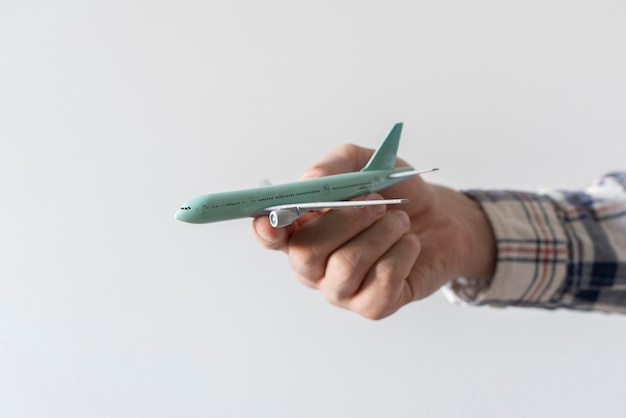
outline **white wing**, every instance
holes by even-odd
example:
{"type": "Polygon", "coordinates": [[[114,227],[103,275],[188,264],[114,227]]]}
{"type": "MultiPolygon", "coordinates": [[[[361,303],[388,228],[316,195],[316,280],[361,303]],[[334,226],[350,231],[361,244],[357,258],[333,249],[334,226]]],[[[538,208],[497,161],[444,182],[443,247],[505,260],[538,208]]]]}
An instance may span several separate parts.
{"type": "Polygon", "coordinates": [[[264,212],[270,212],[276,210],[284,210],[297,209],[303,212],[310,210],[332,209],[336,209],[348,207],[359,207],[376,205],[397,204],[407,203],[409,199],[386,199],[382,200],[373,200],[351,201],[332,201],[320,202],[300,203],[296,203],[272,206],[264,209],[264,212]]]}
{"type": "Polygon", "coordinates": [[[272,206],[264,209],[257,216],[265,213],[269,214],[269,218],[270,224],[274,227],[283,227],[289,225],[303,213],[310,210],[333,209],[337,209],[347,207],[358,207],[387,204],[399,204],[408,202],[408,199],[387,199],[385,200],[342,201],[313,202],[307,203],[296,203],[272,206]]]}

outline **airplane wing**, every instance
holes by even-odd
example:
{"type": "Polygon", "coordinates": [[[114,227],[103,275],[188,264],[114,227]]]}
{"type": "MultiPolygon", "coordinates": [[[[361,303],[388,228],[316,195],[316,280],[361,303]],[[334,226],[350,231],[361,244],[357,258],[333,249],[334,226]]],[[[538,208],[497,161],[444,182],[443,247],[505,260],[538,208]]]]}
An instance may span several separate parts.
{"type": "Polygon", "coordinates": [[[303,213],[311,210],[332,209],[336,209],[348,207],[357,207],[392,204],[398,204],[407,203],[409,199],[383,199],[381,200],[342,201],[313,202],[307,203],[298,203],[278,205],[265,208],[261,213],[269,214],[270,224],[274,227],[281,227],[289,225],[303,213]]]}
{"type": "Polygon", "coordinates": [[[274,210],[295,209],[299,209],[303,212],[310,210],[331,209],[337,209],[347,207],[358,207],[388,204],[398,204],[407,203],[409,199],[381,199],[379,200],[344,201],[311,202],[309,203],[299,203],[279,205],[269,207],[264,210],[266,212],[270,212],[274,210]]]}

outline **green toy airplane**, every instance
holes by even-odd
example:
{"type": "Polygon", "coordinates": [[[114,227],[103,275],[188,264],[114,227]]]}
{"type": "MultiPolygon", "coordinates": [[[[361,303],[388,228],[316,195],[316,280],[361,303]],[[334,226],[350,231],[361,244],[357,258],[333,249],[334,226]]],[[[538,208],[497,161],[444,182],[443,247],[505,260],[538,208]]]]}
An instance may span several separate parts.
{"type": "Polygon", "coordinates": [[[192,223],[207,223],[249,217],[269,216],[269,221],[273,227],[283,227],[289,225],[304,212],[329,208],[334,209],[345,207],[359,207],[373,205],[406,203],[408,199],[395,199],[351,201],[347,200],[368,193],[378,191],[400,182],[411,176],[438,170],[417,171],[410,167],[395,168],[396,156],[403,124],[397,123],[363,169],[359,172],[347,173],[277,185],[272,185],[251,189],[211,194],[194,198],[183,205],[174,215],[177,220],[192,223]]]}

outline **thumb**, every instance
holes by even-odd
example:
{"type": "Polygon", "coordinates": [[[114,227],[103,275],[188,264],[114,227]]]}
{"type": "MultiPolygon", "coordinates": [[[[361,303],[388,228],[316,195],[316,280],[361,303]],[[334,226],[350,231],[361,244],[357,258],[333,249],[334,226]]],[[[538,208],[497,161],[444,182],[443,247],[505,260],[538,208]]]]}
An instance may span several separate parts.
{"type": "Polygon", "coordinates": [[[317,163],[307,169],[302,177],[304,179],[317,178],[337,174],[358,171],[365,165],[373,153],[373,150],[364,148],[350,144],[346,144],[336,148],[317,163]]]}

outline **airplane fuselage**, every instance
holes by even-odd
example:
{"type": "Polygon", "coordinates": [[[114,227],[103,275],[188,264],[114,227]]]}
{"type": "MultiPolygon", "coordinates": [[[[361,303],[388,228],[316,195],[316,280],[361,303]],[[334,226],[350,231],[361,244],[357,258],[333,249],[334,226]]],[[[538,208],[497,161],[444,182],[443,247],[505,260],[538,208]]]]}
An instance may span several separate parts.
{"type": "Polygon", "coordinates": [[[249,217],[255,217],[269,214],[267,208],[283,205],[324,201],[337,201],[348,200],[367,193],[381,190],[406,179],[405,177],[395,178],[390,178],[389,174],[413,170],[410,166],[388,170],[374,170],[341,174],[283,184],[226,192],[203,195],[190,200],[178,210],[175,217],[179,220],[191,223],[207,223],[249,217]]]}

